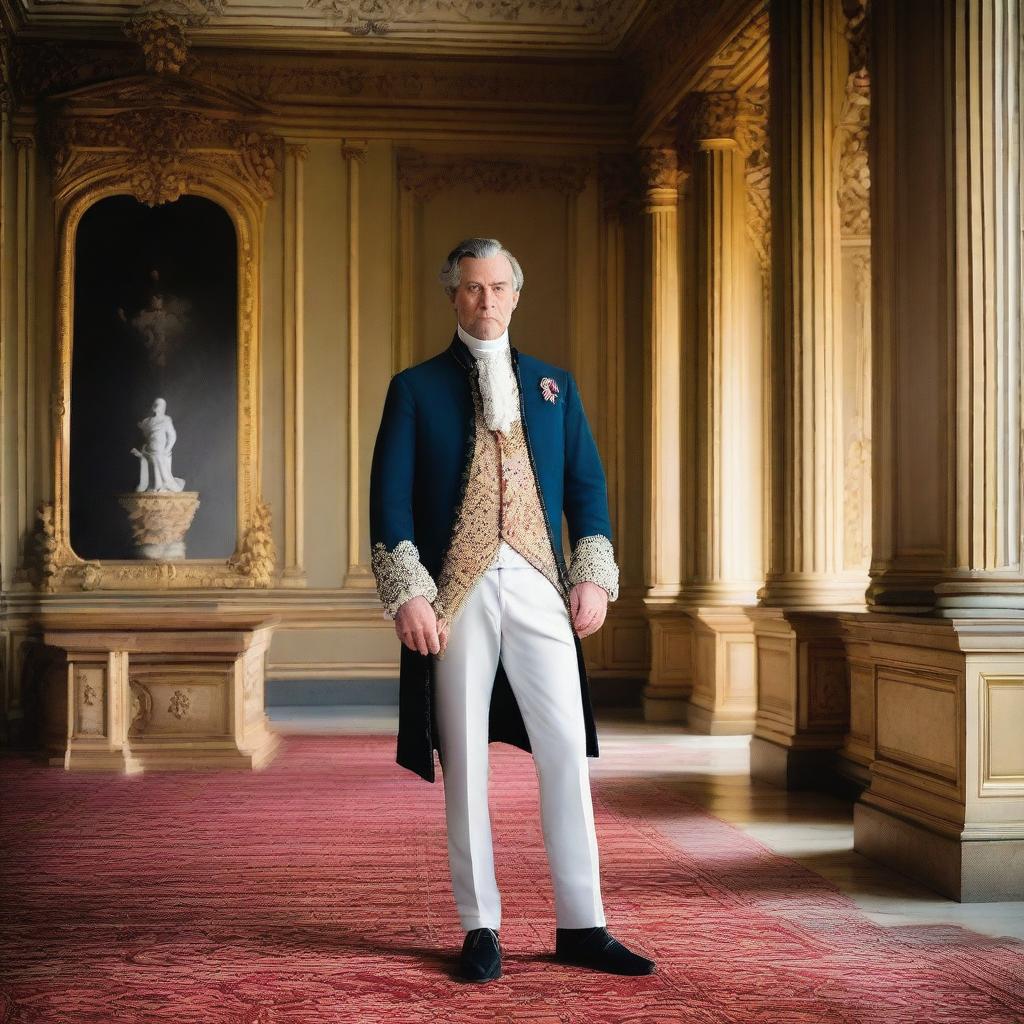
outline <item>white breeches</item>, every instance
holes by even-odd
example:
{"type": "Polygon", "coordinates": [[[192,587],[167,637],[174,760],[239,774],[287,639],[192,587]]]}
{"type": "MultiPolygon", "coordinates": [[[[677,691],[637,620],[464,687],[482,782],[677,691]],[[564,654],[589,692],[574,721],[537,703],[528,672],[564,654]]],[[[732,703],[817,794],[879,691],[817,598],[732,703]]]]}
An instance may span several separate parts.
{"type": "Polygon", "coordinates": [[[600,888],[597,842],[593,817],[578,664],[570,619],[562,600],[550,581],[504,543],[498,557],[471,590],[452,629],[445,656],[436,661],[436,703],[453,893],[463,929],[501,926],[500,898],[494,873],[488,794],[488,710],[499,654],[529,736],[539,783],[543,834],[554,890],[557,927],[582,928],[605,924],[600,888]]]}

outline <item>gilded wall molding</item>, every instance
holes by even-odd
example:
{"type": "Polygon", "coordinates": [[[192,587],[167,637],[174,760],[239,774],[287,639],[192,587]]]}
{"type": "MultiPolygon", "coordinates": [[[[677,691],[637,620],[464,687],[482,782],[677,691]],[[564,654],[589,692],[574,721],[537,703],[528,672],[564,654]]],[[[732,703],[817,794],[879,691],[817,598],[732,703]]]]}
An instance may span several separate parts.
{"type": "Polygon", "coordinates": [[[259,346],[259,289],[263,215],[281,160],[281,139],[261,133],[237,118],[238,110],[227,103],[223,93],[166,77],[125,79],[54,98],[41,114],[42,134],[51,161],[58,268],[56,291],[54,381],[50,404],[53,416],[53,512],[40,515],[47,556],[37,559],[36,585],[49,590],[190,587],[266,587],[272,582],[274,559],[267,506],[260,501],[259,346]],[[69,494],[71,361],[75,238],[79,222],[88,208],[107,196],[127,193],[150,206],[172,201],[186,192],[204,196],[224,208],[231,218],[238,241],[237,539],[235,552],[228,560],[136,561],[82,560],[71,548],[69,494]]]}

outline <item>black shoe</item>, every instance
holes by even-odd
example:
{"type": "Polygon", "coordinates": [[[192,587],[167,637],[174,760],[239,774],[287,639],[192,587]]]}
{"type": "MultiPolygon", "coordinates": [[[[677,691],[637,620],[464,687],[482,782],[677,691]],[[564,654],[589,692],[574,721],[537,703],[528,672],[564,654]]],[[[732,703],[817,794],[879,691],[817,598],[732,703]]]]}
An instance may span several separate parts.
{"type": "Polygon", "coordinates": [[[491,928],[484,927],[471,930],[467,932],[460,957],[460,976],[467,980],[481,982],[495,979],[501,976],[501,949],[497,931],[491,928]]]}
{"type": "Polygon", "coordinates": [[[634,953],[617,940],[602,925],[589,928],[575,929],[556,928],[556,946],[555,959],[562,963],[588,967],[605,972],[624,975],[645,975],[654,973],[656,969],[654,961],[634,953]]]}

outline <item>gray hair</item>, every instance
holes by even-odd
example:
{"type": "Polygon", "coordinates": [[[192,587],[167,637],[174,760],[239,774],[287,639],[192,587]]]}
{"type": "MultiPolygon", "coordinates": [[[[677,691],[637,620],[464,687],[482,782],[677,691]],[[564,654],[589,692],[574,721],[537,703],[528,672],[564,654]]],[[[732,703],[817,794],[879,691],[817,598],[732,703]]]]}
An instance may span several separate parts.
{"type": "Polygon", "coordinates": [[[467,238],[457,244],[448,255],[439,277],[449,298],[453,296],[461,280],[461,270],[459,262],[463,257],[479,258],[489,258],[496,255],[504,255],[510,262],[513,273],[513,285],[516,293],[523,288],[524,276],[520,265],[514,256],[505,248],[499,240],[491,238],[467,238]]]}

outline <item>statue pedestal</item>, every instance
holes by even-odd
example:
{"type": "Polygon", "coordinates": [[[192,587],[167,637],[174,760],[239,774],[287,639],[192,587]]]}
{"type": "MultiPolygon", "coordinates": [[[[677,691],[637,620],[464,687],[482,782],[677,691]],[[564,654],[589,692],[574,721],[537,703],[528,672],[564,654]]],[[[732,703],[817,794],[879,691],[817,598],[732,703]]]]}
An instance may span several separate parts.
{"type": "Polygon", "coordinates": [[[55,656],[41,681],[49,762],[71,770],[112,770],[128,774],[150,769],[261,768],[271,760],[281,740],[269,728],[264,709],[264,659],[277,619],[261,613],[246,615],[221,611],[155,609],[151,612],[68,612],[43,615],[42,640],[55,656]]]}
{"type": "Polygon", "coordinates": [[[128,514],[137,553],[140,558],[166,560],[185,559],[185,546],[184,539],[200,503],[197,491],[166,492],[158,491],[137,492],[124,492],[117,495],[118,501],[128,514]]]}

